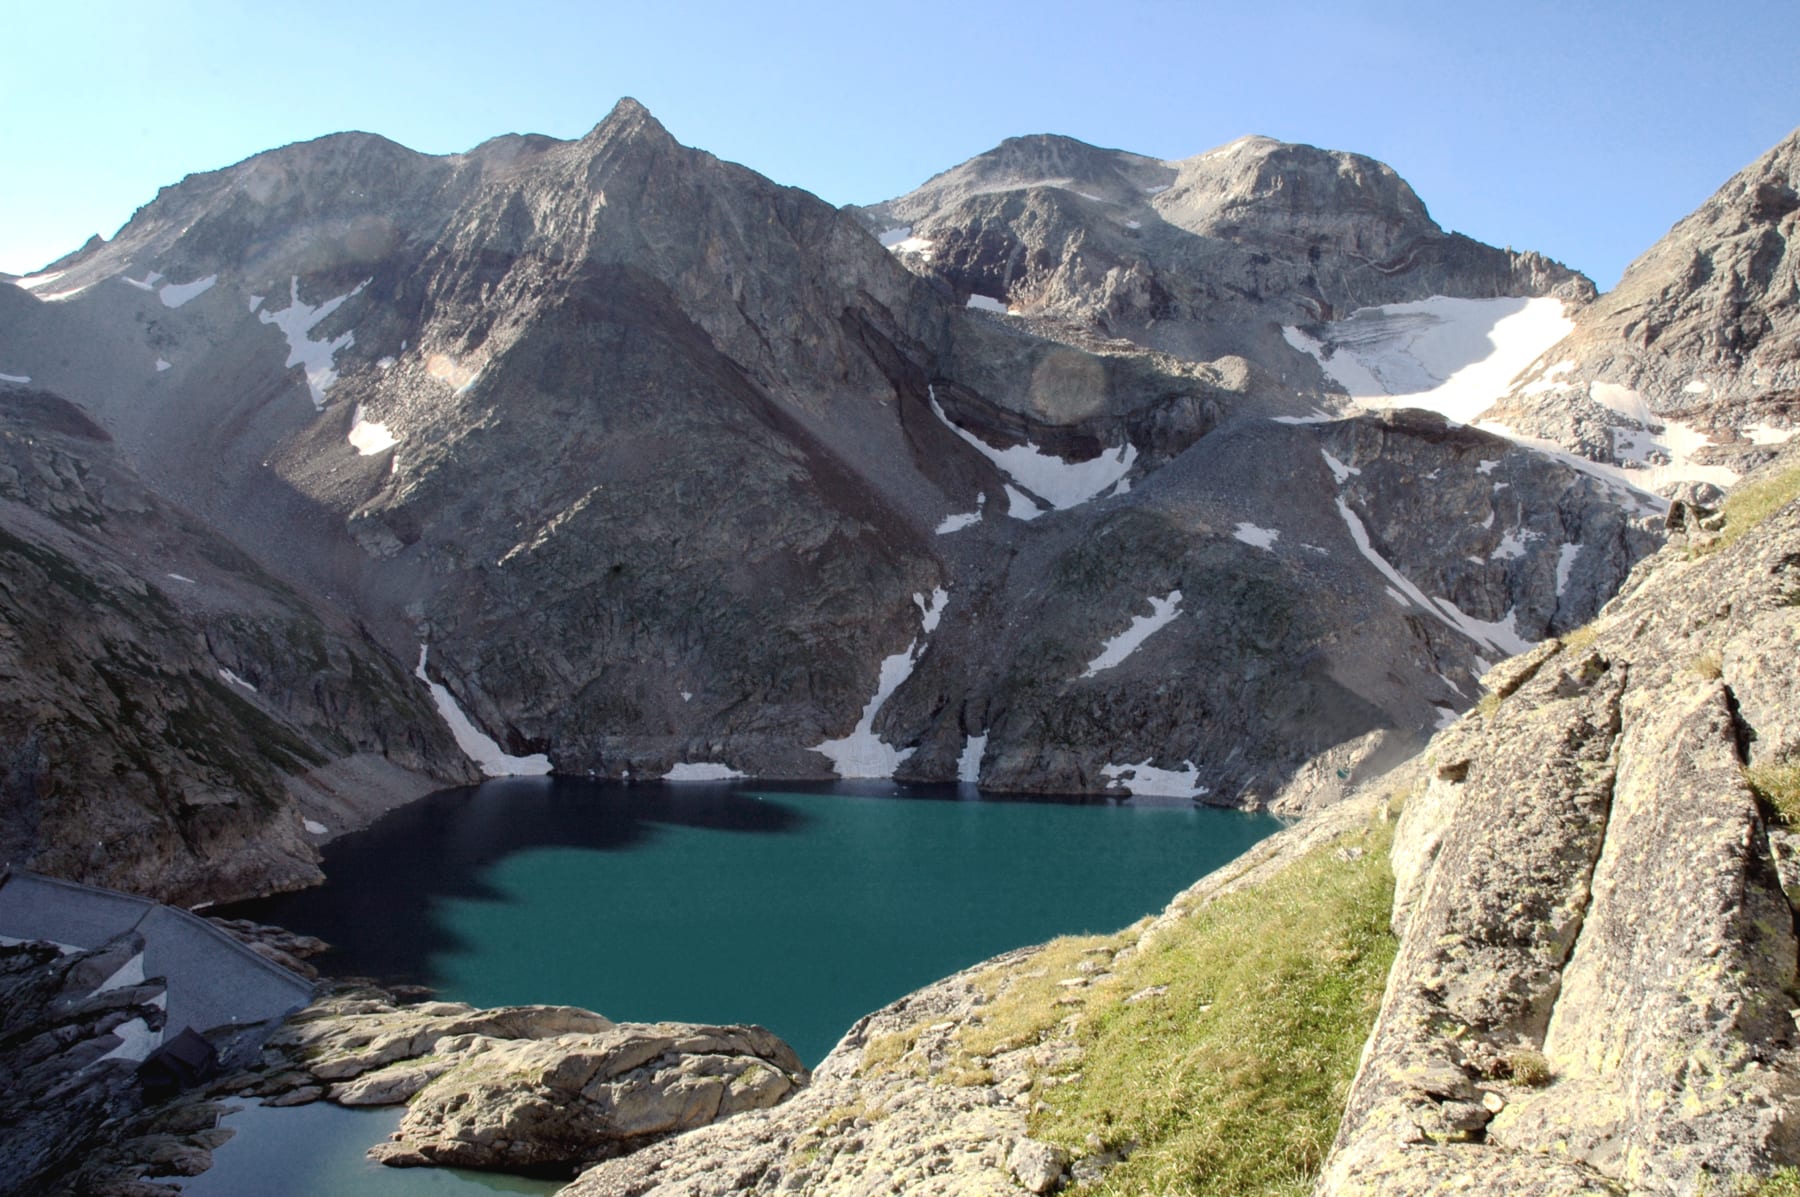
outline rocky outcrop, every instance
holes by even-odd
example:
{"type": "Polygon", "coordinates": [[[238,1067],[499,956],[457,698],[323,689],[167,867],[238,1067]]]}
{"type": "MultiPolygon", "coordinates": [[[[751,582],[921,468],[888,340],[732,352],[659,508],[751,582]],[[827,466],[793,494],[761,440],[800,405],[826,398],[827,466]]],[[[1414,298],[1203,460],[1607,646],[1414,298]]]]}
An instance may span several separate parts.
{"type": "Polygon", "coordinates": [[[1646,433],[1663,437],[1671,425],[1693,430],[1696,464],[1713,467],[1712,482],[1725,482],[1769,459],[1776,445],[1800,427],[1800,258],[1795,249],[1800,207],[1800,137],[1798,130],[1731,179],[1630,266],[1615,289],[1579,314],[1574,332],[1540,358],[1492,412],[1492,418],[1600,461],[1643,464],[1637,445],[1646,433]]]}
{"type": "Polygon", "coordinates": [[[10,1192],[27,1193],[79,1162],[86,1144],[105,1122],[135,1110],[140,1103],[135,1082],[140,1053],[122,1053],[135,1029],[160,1030],[164,1016],[164,988],[159,979],[107,985],[143,947],[141,938],[128,935],[92,951],[65,951],[51,943],[0,944],[0,1127],[0,1166],[10,1192]]]}
{"type": "Polygon", "coordinates": [[[1800,591],[1800,502],[1793,497],[1800,458],[1790,452],[1767,489],[1785,503],[1755,526],[1739,526],[1667,549],[1645,563],[1594,625],[1495,669],[1484,705],[1432,742],[1397,832],[1395,924],[1404,940],[1320,1193],[1686,1193],[1728,1186],[1800,1160],[1794,1095],[1800,1092],[1800,1052],[1790,1011],[1796,979],[1795,919],[1778,864],[1781,815],[1759,798],[1755,779],[1800,757],[1800,690],[1794,605],[1800,591]]]}
{"type": "Polygon", "coordinates": [[[1359,155],[1249,136],[1190,159],[1166,162],[1057,137],[1013,138],[902,196],[857,212],[866,225],[886,238],[909,266],[946,279],[960,295],[998,301],[1025,317],[1045,317],[1201,359],[1232,351],[1275,362],[1270,326],[1330,320],[1364,306],[1421,299],[1431,296],[1553,295],[1581,303],[1594,297],[1586,278],[1535,254],[1499,250],[1439,229],[1416,194],[1390,167],[1359,155]]]}
{"type": "Polygon", "coordinates": [[[307,602],[199,519],[155,496],[120,458],[107,433],[74,405],[49,392],[10,386],[0,408],[0,673],[0,856],[36,870],[181,902],[240,897],[317,881],[316,855],[303,816],[342,827],[357,807],[332,795],[332,768],[360,760],[381,761],[404,798],[471,776],[420,685],[344,618],[307,602]]]}
{"type": "Polygon", "coordinates": [[[302,1070],[277,1073],[251,1090],[285,1105],[323,1098],[354,1106],[408,1104],[407,1113],[392,1141],[372,1148],[370,1156],[392,1166],[446,1165],[548,1175],[569,1175],[579,1167],[745,1111],[773,1107],[806,1083],[806,1071],[787,1044],[760,1027],[671,1024],[618,1024],[585,1010],[565,1007],[508,1007],[482,1010],[450,1002],[397,1007],[378,997],[350,995],[319,1003],[293,1019],[271,1046],[302,1070]]]}
{"type": "MultiPolygon", "coordinates": [[[[1633,504],[1557,470],[1521,471],[1510,494],[1535,513],[1520,552],[1468,567],[1460,558],[1503,550],[1454,513],[1395,567],[1419,573],[1423,608],[1387,596],[1392,579],[1360,550],[1339,500],[1370,518],[1414,504],[1371,469],[1348,499],[1314,450],[1312,404],[1285,375],[1317,372],[1277,327],[1356,303],[1426,294],[1581,294],[1580,278],[1443,235],[1402,180],[1371,160],[1254,139],[1174,166],[1052,138],[1024,139],[944,175],[898,206],[927,223],[974,205],[1026,203],[1052,223],[1010,215],[994,231],[1042,239],[1044,258],[1020,268],[1059,296],[1037,323],[965,309],[986,248],[946,275],[912,272],[849,214],[678,143],[637,103],[626,100],[583,139],[505,138],[441,159],[355,134],[286,147],[167,188],[115,238],[0,292],[0,358],[86,410],[153,490],[219,525],[331,624],[341,616],[397,662],[419,659],[507,754],[544,755],[562,773],[643,778],[702,761],[765,777],[829,777],[845,771],[944,781],[972,774],[991,789],[1108,792],[1155,789],[1242,805],[1270,801],[1316,753],[1411,742],[1473,698],[1473,676],[1500,651],[1476,629],[1431,614],[1440,599],[1528,638],[1585,619],[1642,547],[1623,527],[1633,504]],[[1155,603],[1176,604],[1152,651],[1106,658],[1155,603]],[[1563,570],[1546,553],[1596,540],[1563,570]]],[[[278,640],[214,621],[208,641],[234,675],[288,692],[278,640]]],[[[1407,430],[1405,468],[1467,470],[1468,446],[1407,430]]]]}
{"type": "Polygon", "coordinates": [[[1155,990],[1116,992],[1115,971],[1138,954],[1153,954],[1159,938],[1206,918],[1212,902],[1276,876],[1316,850],[1365,827],[1378,804],[1362,797],[1341,804],[1275,836],[1177,896],[1164,911],[1112,937],[1012,951],[919,990],[856,1023],[815,1071],[811,1084],[779,1108],[747,1113],[586,1170],[565,1192],[570,1197],[723,1197],[732,1192],[846,1194],[889,1190],[942,1197],[1053,1192],[1074,1181],[1098,1181],[1119,1158],[1121,1149],[1093,1140],[1073,1150],[1033,1137],[1029,1124],[1051,1087],[1080,1083],[1084,1051],[1078,1029],[1127,1003],[1156,1000],[1155,990]],[[997,1034],[988,1024],[1016,1000],[1049,1008],[1032,1025],[997,1034]]]}

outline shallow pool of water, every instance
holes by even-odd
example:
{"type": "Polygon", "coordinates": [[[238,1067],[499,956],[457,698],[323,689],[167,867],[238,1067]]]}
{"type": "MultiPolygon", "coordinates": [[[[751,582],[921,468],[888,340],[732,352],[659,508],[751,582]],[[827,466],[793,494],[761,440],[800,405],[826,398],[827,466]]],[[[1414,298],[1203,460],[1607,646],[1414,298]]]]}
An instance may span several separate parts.
{"type": "Polygon", "coordinates": [[[423,1168],[393,1169],[366,1159],[366,1148],[388,1137],[398,1124],[403,1111],[398,1107],[380,1110],[349,1109],[321,1102],[299,1107],[275,1108],[253,1103],[225,1118],[223,1124],[237,1133],[214,1153],[214,1166],[198,1177],[178,1179],[185,1197],[492,1197],[496,1194],[551,1194],[561,1187],[561,1183],[455,1169],[423,1168]]]}

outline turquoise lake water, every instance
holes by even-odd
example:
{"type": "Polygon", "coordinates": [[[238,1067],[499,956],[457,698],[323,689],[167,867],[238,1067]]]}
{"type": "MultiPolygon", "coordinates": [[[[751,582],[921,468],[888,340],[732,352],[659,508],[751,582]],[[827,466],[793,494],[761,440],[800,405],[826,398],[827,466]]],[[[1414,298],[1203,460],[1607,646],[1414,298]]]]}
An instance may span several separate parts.
{"type": "Polygon", "coordinates": [[[630,785],[531,778],[436,794],[326,848],[327,886],[233,910],[320,936],[339,949],[322,962],[329,971],[430,985],[445,997],[477,1004],[558,1003],[584,1006],[621,1021],[757,1022],[785,1038],[809,1065],[817,1063],[855,1019],[924,984],[995,954],[1067,933],[1110,932],[1162,907],[1176,893],[1279,827],[1272,817],[1181,805],[972,800],[953,787],[837,786],[805,790],[746,785],[630,785]]]}
{"type": "MultiPolygon", "coordinates": [[[[325,848],[326,886],[222,910],[326,938],[335,950],[317,961],[328,973],[431,986],[443,997],[481,1005],[559,1003],[587,1007],[619,1021],[755,1022],[786,1038],[808,1065],[816,1065],[855,1020],[914,989],[1006,950],[1073,933],[1113,931],[1162,908],[1173,895],[1280,827],[1275,818],[1191,806],[978,798],[971,789],[845,783],[805,787],[740,784],[615,784],[556,779],[510,779],[433,795],[325,848]]],[[[384,1170],[359,1158],[398,1118],[322,1109],[303,1127],[294,1110],[252,1109],[233,1117],[241,1136],[218,1153],[219,1165],[257,1170],[267,1197],[327,1193],[487,1193],[516,1182],[426,1170],[384,1170]],[[253,1162],[297,1139],[322,1157],[305,1183],[269,1189],[282,1174],[253,1162]]]]}

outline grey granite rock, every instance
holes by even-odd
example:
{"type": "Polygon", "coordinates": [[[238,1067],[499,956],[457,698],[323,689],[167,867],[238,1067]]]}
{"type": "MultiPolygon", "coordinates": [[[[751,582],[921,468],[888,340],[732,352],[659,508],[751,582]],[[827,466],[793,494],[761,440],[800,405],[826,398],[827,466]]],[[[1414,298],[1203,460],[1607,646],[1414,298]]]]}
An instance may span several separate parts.
{"type": "Polygon", "coordinates": [[[1769,458],[1774,437],[1791,436],[1800,425],[1800,326],[1795,300],[1800,268],[1794,247],[1800,200],[1800,131],[1795,132],[1732,178],[1629,267],[1617,287],[1578,315],[1574,331],[1526,372],[1491,415],[1529,434],[1546,437],[1597,461],[1619,461],[1621,435],[1643,427],[1641,414],[1630,410],[1640,399],[1653,424],[1676,421],[1691,426],[1713,442],[1700,448],[1699,460],[1742,473],[1769,458]]]}
{"type": "MultiPolygon", "coordinates": [[[[1794,913],[1782,886],[1769,819],[1746,781],[1746,768],[1792,760],[1799,747],[1794,567],[1800,559],[1800,503],[1790,502],[1722,548],[1672,546],[1646,561],[1591,628],[1502,665],[1487,677],[1492,697],[1429,745],[1395,840],[1396,924],[1404,939],[1320,1194],[1628,1192],[1683,1193],[1720,1189],[1800,1161],[1795,1119],[1800,1060],[1791,1010],[1797,969],[1794,913]]],[[[1800,461],[1793,452],[1769,469],[1793,471],[1800,461]]]]}

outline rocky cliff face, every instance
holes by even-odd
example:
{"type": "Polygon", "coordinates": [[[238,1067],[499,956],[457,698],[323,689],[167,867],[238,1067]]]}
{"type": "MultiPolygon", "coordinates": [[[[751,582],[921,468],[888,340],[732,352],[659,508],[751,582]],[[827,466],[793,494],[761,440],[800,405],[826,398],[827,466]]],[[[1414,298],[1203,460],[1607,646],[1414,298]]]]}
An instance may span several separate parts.
{"type": "Polygon", "coordinates": [[[1754,525],[1726,523],[1726,543],[1687,542],[1650,559],[1590,629],[1550,642],[1490,674],[1494,699],[1431,742],[1397,832],[1395,924],[1403,939],[1384,1004],[1320,1191],[1329,1194],[1463,1191],[1500,1194],[1728,1191],[1742,1180],[1800,1160],[1793,1105],[1800,1066],[1791,1011],[1797,978],[1790,815],[1768,800],[1789,790],[1800,745],[1796,602],[1800,600],[1800,455],[1750,480],[1778,510],[1754,525]]]}
{"type": "Polygon", "coordinates": [[[0,367],[80,405],[152,491],[214,523],[323,620],[351,619],[394,672],[429,644],[429,671],[508,755],[544,754],[563,773],[645,777],[699,764],[769,777],[890,776],[977,780],[991,789],[1174,794],[1228,803],[1307,802],[1338,791],[1298,772],[1319,752],[1334,751],[1333,775],[1405,750],[1471,700],[1485,663],[1587,617],[1653,542],[1628,491],[1430,422],[1362,416],[1318,424],[1317,369],[1281,335],[1281,324],[1362,302],[1433,294],[1585,295],[1580,277],[1445,236],[1394,172],[1366,159],[1255,140],[1175,166],[1050,138],[1013,142],[894,204],[949,236],[967,205],[1025,202],[1065,212],[1074,241],[1115,238],[1180,296],[1180,316],[1107,316],[1121,285],[1081,254],[1045,257],[1026,272],[1064,278],[1047,322],[968,310],[972,276],[881,245],[853,216],[676,142],[642,107],[627,100],[584,139],[506,138],[439,159],[356,133],[285,148],[167,188],[118,234],[0,292],[0,367]]]}
{"type": "Polygon", "coordinates": [[[1582,303],[1595,295],[1589,280],[1539,255],[1498,250],[1439,229],[1414,191],[1388,166],[1358,155],[1248,136],[1194,158],[1166,162],[1050,136],[1016,138],[937,177],[904,196],[858,212],[914,269],[944,278],[962,295],[998,303],[1026,316],[1046,317],[1190,356],[1247,351],[1272,360],[1271,325],[1329,321],[1362,307],[1433,296],[1550,296],[1582,303]]]}
{"type": "Polygon", "coordinates": [[[1618,287],[1582,312],[1571,335],[1545,352],[1492,413],[1493,418],[1597,460],[1641,467],[1688,456],[1711,471],[1704,478],[1721,485],[1763,461],[1800,426],[1800,264],[1794,250],[1800,207],[1800,137],[1799,130],[1739,173],[1628,268],[1618,287]]]}
{"type": "Polygon", "coordinates": [[[11,387],[0,395],[0,714],[0,857],[42,871],[187,902],[307,884],[318,880],[314,839],[301,824],[341,827],[367,802],[365,795],[340,799],[336,791],[384,788],[403,798],[471,776],[419,685],[348,622],[310,606],[201,521],[151,494],[120,459],[105,431],[74,406],[48,392],[11,387]]]}

